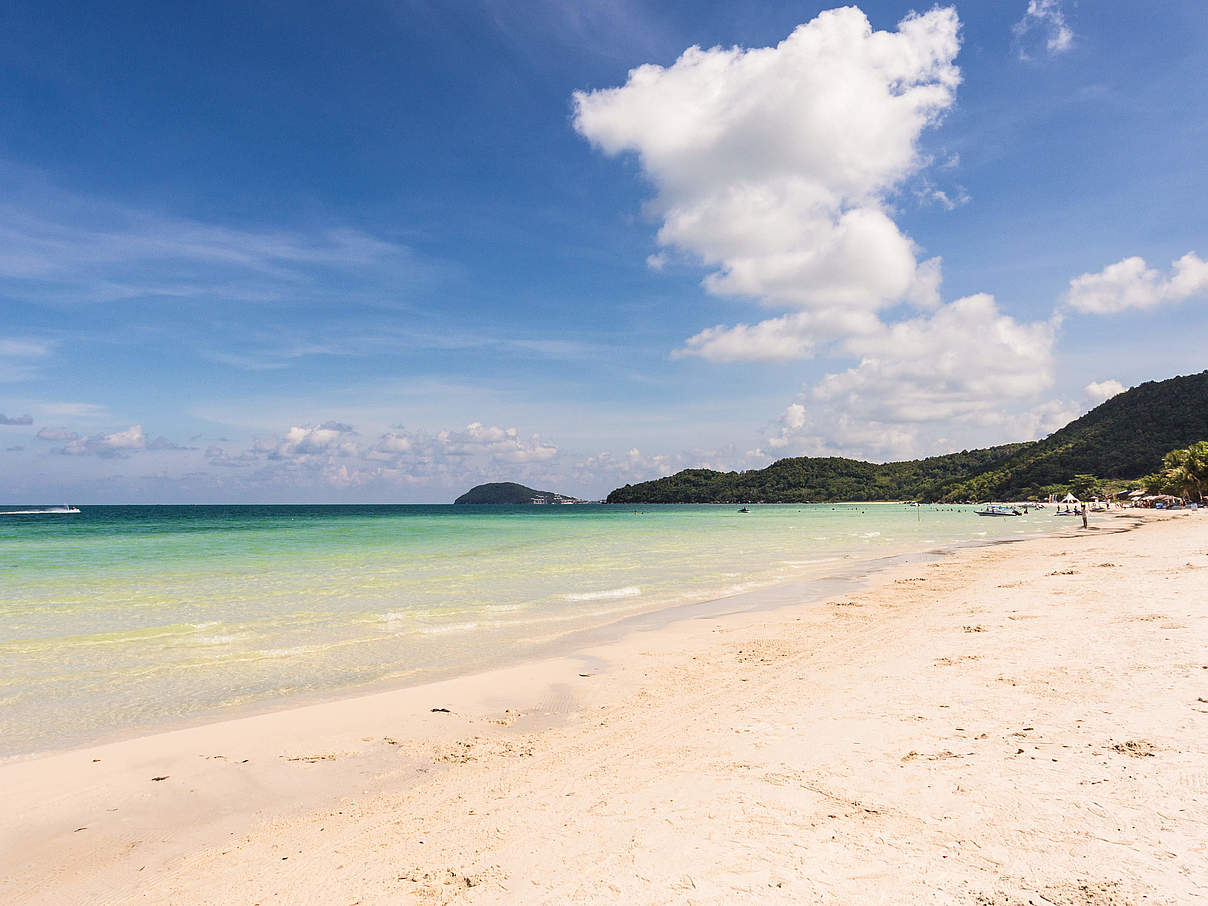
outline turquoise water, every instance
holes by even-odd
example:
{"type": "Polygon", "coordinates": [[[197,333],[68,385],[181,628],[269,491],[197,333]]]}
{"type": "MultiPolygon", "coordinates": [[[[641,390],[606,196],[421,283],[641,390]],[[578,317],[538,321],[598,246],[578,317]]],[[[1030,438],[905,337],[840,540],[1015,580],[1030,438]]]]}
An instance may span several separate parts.
{"type": "Polygon", "coordinates": [[[606,625],[634,614],[722,597],[795,579],[806,583],[837,571],[857,576],[879,557],[1053,530],[1052,510],[1006,519],[977,518],[969,508],[880,505],[753,506],[749,515],[732,506],[602,506],[486,507],[408,506],[84,507],[80,514],[0,515],[0,755],[26,754],[154,729],[280,702],[335,695],[349,689],[414,682],[499,664],[546,649],[571,633],[606,625]]]}

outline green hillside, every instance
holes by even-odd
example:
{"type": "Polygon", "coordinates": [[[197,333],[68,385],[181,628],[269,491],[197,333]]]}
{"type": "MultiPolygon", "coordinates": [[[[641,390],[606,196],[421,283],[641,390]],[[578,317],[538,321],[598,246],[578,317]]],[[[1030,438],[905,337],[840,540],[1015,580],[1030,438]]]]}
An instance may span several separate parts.
{"type": "Polygon", "coordinates": [[[1133,479],[1157,470],[1165,453],[1208,438],[1208,371],[1193,375],[1142,384],[1109,400],[1044,439],[1024,446],[1018,453],[994,468],[946,483],[936,490],[942,499],[978,499],[1027,496],[1047,486],[1067,482],[1074,474],[1092,474],[1101,478],[1133,479]]]}
{"type": "Polygon", "coordinates": [[[799,457],[782,459],[761,470],[725,473],[693,468],[671,476],[614,490],[607,498],[610,503],[830,502],[881,499],[919,499],[933,501],[1007,499],[1041,496],[1080,473],[1107,479],[1132,479],[1157,470],[1165,452],[1208,438],[1208,373],[1144,383],[1113,398],[1043,440],[961,452],[919,460],[880,464],[848,459],[799,457]]]}
{"type": "Polygon", "coordinates": [[[546,504],[576,499],[552,492],[535,490],[514,482],[501,482],[478,485],[456,499],[454,504],[507,504],[516,505],[532,503],[534,499],[542,499],[546,504]]]}

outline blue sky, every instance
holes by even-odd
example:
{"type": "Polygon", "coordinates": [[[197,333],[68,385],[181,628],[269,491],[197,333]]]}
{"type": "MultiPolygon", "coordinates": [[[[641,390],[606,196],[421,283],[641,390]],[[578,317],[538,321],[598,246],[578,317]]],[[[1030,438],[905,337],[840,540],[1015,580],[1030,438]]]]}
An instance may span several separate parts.
{"type": "Polygon", "coordinates": [[[850,455],[883,461],[1042,436],[1128,385],[1204,369],[1208,295],[1207,20],[1199,3],[1080,3],[1039,0],[922,9],[888,2],[835,11],[813,4],[464,2],[96,4],[12,1],[0,14],[0,498],[9,502],[446,501],[479,481],[509,479],[586,496],[690,466],[751,469],[786,455],[850,455]]]}

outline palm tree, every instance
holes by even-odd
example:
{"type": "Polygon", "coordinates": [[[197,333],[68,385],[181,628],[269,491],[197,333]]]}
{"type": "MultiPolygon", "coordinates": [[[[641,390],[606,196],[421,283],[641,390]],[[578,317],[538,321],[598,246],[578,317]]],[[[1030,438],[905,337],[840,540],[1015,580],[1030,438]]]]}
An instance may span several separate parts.
{"type": "Polygon", "coordinates": [[[1202,500],[1205,488],[1208,484],[1208,441],[1200,441],[1186,448],[1171,451],[1164,456],[1162,475],[1169,488],[1182,496],[1202,500]]]}

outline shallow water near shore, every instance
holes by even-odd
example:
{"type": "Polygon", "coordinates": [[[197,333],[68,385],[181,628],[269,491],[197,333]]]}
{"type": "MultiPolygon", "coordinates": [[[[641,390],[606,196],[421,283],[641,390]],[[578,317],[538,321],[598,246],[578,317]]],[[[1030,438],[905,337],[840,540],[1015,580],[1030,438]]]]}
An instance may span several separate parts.
{"type": "Polygon", "coordinates": [[[0,519],[0,756],[21,755],[143,732],[243,710],[467,673],[533,655],[643,614],[673,615],[692,605],[792,582],[792,595],[827,594],[892,558],[970,543],[1026,537],[1069,525],[1050,508],[1011,518],[977,518],[971,507],[851,504],[755,506],[745,515],[735,506],[543,506],[511,507],[398,506],[84,507],[78,515],[38,514],[0,519]]]}

